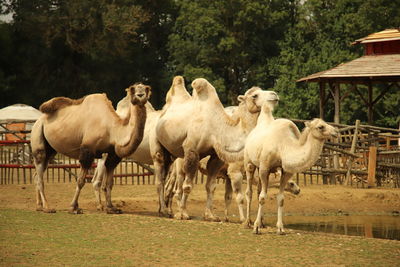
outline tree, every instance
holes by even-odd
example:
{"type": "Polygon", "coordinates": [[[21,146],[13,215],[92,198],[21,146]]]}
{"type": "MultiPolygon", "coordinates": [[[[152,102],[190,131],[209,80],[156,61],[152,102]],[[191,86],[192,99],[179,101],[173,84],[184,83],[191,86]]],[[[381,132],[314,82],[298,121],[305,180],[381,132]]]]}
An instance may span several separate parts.
{"type": "Polygon", "coordinates": [[[264,87],[273,85],[266,62],[279,54],[277,42],[281,39],[289,24],[294,1],[249,1],[243,0],[219,1],[208,1],[204,0],[196,1],[183,0],[178,1],[179,15],[175,22],[174,31],[169,38],[170,64],[175,73],[182,74],[190,81],[198,77],[207,78],[217,89],[224,102],[236,103],[236,96],[255,84],[264,87]]]}

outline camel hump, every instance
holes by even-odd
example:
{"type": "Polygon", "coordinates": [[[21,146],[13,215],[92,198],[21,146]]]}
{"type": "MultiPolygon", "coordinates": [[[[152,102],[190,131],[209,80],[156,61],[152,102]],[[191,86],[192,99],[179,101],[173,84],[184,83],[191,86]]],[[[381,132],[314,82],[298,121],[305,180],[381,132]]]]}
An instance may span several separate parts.
{"type": "Polygon", "coordinates": [[[83,102],[84,98],[77,99],[73,99],[66,97],[55,97],[43,103],[39,108],[40,111],[47,114],[51,114],[62,108],[67,107],[65,106],[77,105],[83,102]]]}

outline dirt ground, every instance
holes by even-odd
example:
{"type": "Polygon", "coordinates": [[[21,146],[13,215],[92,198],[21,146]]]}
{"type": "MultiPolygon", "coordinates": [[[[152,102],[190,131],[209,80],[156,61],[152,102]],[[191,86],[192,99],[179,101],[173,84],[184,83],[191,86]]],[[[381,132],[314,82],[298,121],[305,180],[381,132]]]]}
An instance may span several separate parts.
{"type": "MultiPolygon", "coordinates": [[[[321,215],[344,214],[362,214],[369,215],[398,214],[400,210],[400,189],[361,189],[339,186],[307,186],[301,188],[301,192],[298,196],[285,192],[285,214],[290,215],[321,215]]],[[[156,187],[152,185],[115,185],[113,192],[113,201],[116,206],[122,209],[124,213],[130,213],[156,216],[158,208],[156,191],[156,187]]],[[[35,210],[35,190],[33,185],[0,185],[0,208],[5,208],[29,210],[35,210]]],[[[59,184],[46,184],[45,189],[50,207],[60,211],[67,211],[75,190],[75,183],[61,183],[59,184]]],[[[206,195],[203,185],[196,185],[189,198],[188,207],[189,214],[195,218],[201,218],[204,211],[206,195]]],[[[86,213],[97,213],[94,194],[91,184],[86,184],[81,193],[79,204],[86,213]]],[[[214,202],[214,210],[217,216],[223,219],[224,211],[224,185],[220,183],[217,187],[214,202]]],[[[267,214],[276,214],[275,194],[279,191],[273,187],[268,193],[268,200],[265,208],[267,214]]],[[[238,220],[238,213],[235,199],[233,199],[230,210],[231,221],[238,220]]],[[[256,213],[256,198],[254,194],[253,199],[253,213],[256,213]]],[[[172,206],[176,211],[176,202],[172,206]]]]}

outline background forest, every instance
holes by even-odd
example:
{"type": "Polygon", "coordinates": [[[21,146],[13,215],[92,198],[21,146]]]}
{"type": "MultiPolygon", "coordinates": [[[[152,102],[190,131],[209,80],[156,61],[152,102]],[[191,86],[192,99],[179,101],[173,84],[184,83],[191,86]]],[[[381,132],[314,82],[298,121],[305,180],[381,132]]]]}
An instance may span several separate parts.
{"type": "MultiPolygon", "coordinates": [[[[44,101],[55,96],[66,96],[76,98],[95,92],[105,92],[114,103],[124,96],[124,88],[138,80],[153,86],[152,103],[158,108],[162,107],[165,95],[174,75],[184,75],[190,91],[190,83],[194,78],[203,77],[209,80],[217,89],[221,99],[225,105],[237,104],[236,97],[254,85],[277,91],[282,100],[277,110],[277,116],[292,118],[308,119],[319,116],[317,84],[296,84],[296,80],[307,75],[327,69],[361,56],[363,51],[361,46],[352,46],[351,42],[372,33],[386,29],[400,27],[400,0],[176,0],[69,0],[0,0],[1,14],[11,16],[12,20],[0,22],[0,107],[16,103],[24,103],[37,107],[44,101]]],[[[398,127],[400,106],[400,93],[397,87],[392,87],[390,92],[376,105],[374,117],[377,126],[398,127]]],[[[354,123],[355,118],[367,122],[366,108],[358,96],[353,94],[342,102],[341,118],[343,123],[354,123]]],[[[333,105],[328,105],[327,120],[332,121],[333,105]]]]}

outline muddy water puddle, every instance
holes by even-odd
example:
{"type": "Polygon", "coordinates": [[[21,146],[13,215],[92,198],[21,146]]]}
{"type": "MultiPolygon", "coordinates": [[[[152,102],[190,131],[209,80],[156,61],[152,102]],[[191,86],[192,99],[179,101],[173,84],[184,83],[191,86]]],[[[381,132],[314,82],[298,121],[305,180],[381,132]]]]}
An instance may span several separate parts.
{"type": "MultiPolygon", "coordinates": [[[[331,233],[358,236],[363,236],[371,238],[379,238],[396,240],[400,240],[400,216],[386,216],[382,215],[378,216],[366,215],[352,215],[348,216],[284,216],[284,226],[291,229],[309,231],[331,233]]],[[[266,217],[268,226],[275,225],[276,221],[276,217],[268,217],[266,217]]]]}

